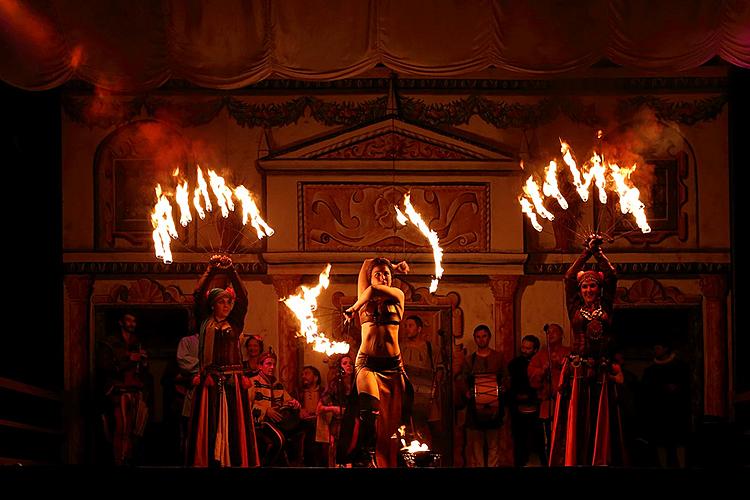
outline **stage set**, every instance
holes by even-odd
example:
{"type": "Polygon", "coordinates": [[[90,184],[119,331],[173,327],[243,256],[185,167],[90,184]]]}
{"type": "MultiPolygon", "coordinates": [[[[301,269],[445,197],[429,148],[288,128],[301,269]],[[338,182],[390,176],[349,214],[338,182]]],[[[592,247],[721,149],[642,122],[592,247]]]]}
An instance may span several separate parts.
{"type": "Polygon", "coordinates": [[[749,110],[750,1],[740,0],[525,2],[317,1],[85,2],[1,0],[0,73],[4,116],[3,149],[27,182],[6,187],[13,212],[20,213],[10,240],[30,239],[9,260],[9,292],[24,323],[14,326],[0,380],[0,462],[20,478],[63,465],[130,466],[125,478],[149,468],[168,468],[178,479],[228,466],[276,482],[322,467],[328,479],[367,478],[371,468],[394,468],[428,481],[489,477],[468,470],[505,468],[501,477],[545,478],[575,484],[565,467],[587,467],[586,480],[607,480],[596,468],[683,479],[695,477],[674,470],[747,466],[750,419],[750,344],[743,332],[739,284],[742,170],[750,159],[741,128],[749,110]],[[443,477],[422,468],[462,470],[443,477]]]}

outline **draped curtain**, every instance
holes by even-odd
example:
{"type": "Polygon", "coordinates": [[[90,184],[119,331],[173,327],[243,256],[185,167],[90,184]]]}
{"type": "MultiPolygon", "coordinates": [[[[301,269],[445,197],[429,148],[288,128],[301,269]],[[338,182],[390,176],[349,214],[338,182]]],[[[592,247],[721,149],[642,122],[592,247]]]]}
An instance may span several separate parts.
{"type": "Polygon", "coordinates": [[[326,80],[354,77],[380,64],[404,75],[427,77],[456,76],[493,67],[528,75],[544,76],[585,69],[604,57],[623,67],[662,73],[694,68],[717,56],[733,65],[750,68],[750,0],[575,0],[532,0],[211,0],[109,0],[105,2],[73,0],[0,0],[0,78],[23,89],[48,89],[78,78],[105,90],[138,92],[154,89],[171,78],[183,79],[199,86],[221,89],[239,88],[272,76],[293,79],[326,80]]]}

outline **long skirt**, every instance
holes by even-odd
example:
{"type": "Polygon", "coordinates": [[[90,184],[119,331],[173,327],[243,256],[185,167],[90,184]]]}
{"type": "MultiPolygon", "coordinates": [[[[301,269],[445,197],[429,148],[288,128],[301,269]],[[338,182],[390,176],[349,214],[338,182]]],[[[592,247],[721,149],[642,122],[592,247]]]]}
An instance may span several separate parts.
{"type": "Polygon", "coordinates": [[[238,373],[215,373],[203,375],[200,384],[196,389],[189,433],[189,442],[187,447],[186,464],[199,467],[215,466],[230,467],[250,467],[259,466],[260,462],[257,449],[255,430],[252,420],[251,405],[248,399],[248,391],[242,386],[242,376],[238,373]]]}
{"type": "Polygon", "coordinates": [[[607,376],[607,367],[599,366],[591,367],[584,363],[574,366],[569,360],[565,360],[561,371],[560,388],[557,396],[553,421],[549,462],[549,466],[602,465],[627,465],[627,457],[624,446],[623,426],[619,404],[617,384],[607,376]]]}

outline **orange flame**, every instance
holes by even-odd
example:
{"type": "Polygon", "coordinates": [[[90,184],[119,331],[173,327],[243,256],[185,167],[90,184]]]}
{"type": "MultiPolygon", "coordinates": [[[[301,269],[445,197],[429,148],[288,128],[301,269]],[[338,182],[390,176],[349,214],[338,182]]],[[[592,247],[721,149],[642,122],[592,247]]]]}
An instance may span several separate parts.
{"type": "MultiPolygon", "coordinates": [[[[647,233],[651,231],[645,213],[645,206],[640,200],[640,191],[630,183],[630,175],[636,169],[635,165],[630,169],[621,168],[616,164],[605,160],[604,156],[594,152],[590,160],[584,164],[586,169],[579,170],[569,145],[564,140],[560,138],[561,150],[563,160],[569,167],[574,185],[582,201],[587,202],[589,194],[589,188],[593,182],[597,187],[600,203],[607,204],[607,183],[613,184],[620,201],[620,209],[623,214],[632,214],[642,232],[647,233]]],[[[537,219],[537,215],[552,221],[555,217],[543,206],[544,198],[540,192],[538,184],[534,181],[533,176],[529,176],[523,188],[525,195],[518,198],[523,213],[527,215],[534,229],[541,232],[542,228],[537,219]]],[[[559,191],[557,184],[557,163],[552,159],[546,169],[542,192],[545,197],[555,197],[562,208],[567,209],[567,202],[559,191]]],[[[602,131],[598,131],[598,138],[602,137],[602,131]]]]}
{"type": "Polygon", "coordinates": [[[400,441],[402,445],[400,450],[405,452],[412,453],[426,451],[431,451],[427,443],[422,443],[416,439],[412,440],[408,446],[406,443],[406,429],[405,425],[401,425],[397,431],[399,436],[400,441]]]}
{"type": "MultiPolygon", "coordinates": [[[[234,203],[232,197],[233,193],[242,204],[243,214],[243,226],[250,220],[259,238],[266,236],[271,237],[275,231],[263,220],[250,192],[243,186],[239,186],[234,190],[220,177],[212,170],[208,171],[212,190],[216,196],[224,217],[228,217],[229,211],[234,211],[234,203]]],[[[172,208],[166,196],[162,193],[160,185],[157,185],[157,203],[152,214],[152,223],[154,227],[154,245],[156,257],[163,259],[167,263],[171,263],[172,256],[169,252],[169,237],[178,238],[172,218],[172,208]]],[[[212,206],[207,184],[204,177],[200,166],[196,165],[198,186],[194,191],[193,204],[200,218],[204,219],[206,214],[201,204],[201,197],[205,203],[206,210],[211,212],[212,206]]],[[[177,183],[174,198],[180,209],[181,214],[180,223],[186,227],[192,220],[192,215],[190,211],[188,180],[177,183]]],[[[171,173],[175,177],[179,177],[180,171],[178,167],[171,173]]]]}
{"type": "Polygon", "coordinates": [[[619,198],[621,213],[625,214],[630,213],[634,215],[637,224],[643,233],[648,233],[652,231],[647,221],[644,208],[644,204],[639,200],[640,194],[638,189],[633,186],[629,186],[630,180],[630,176],[636,168],[635,163],[631,169],[621,168],[616,164],[610,164],[611,173],[619,198]]]}
{"type": "Polygon", "coordinates": [[[593,164],[584,175],[587,181],[585,186],[589,187],[592,177],[598,190],[600,203],[605,204],[607,202],[605,174],[605,167],[602,162],[602,158],[595,152],[590,160],[593,164]]]}
{"type": "Polygon", "coordinates": [[[234,204],[232,201],[232,191],[226,184],[224,179],[212,170],[208,170],[209,182],[216,198],[221,209],[222,215],[224,218],[228,218],[229,211],[234,211],[234,204]]]}
{"type": "Polygon", "coordinates": [[[329,356],[336,354],[342,354],[349,353],[349,343],[330,341],[324,333],[319,331],[317,321],[313,314],[317,308],[317,299],[323,289],[327,289],[330,283],[329,277],[332,265],[328,264],[319,277],[318,284],[312,288],[301,286],[301,292],[282,300],[287,307],[292,311],[300,323],[300,333],[312,347],[315,351],[324,353],[329,356]]]}
{"type": "Polygon", "coordinates": [[[199,165],[197,165],[197,180],[198,186],[195,190],[194,194],[193,203],[200,218],[205,220],[205,212],[201,204],[201,196],[205,203],[205,211],[212,212],[212,206],[208,191],[208,186],[206,182],[201,169],[199,165]]]}
{"type": "Polygon", "coordinates": [[[522,212],[526,214],[530,220],[533,226],[538,232],[542,232],[543,228],[539,223],[537,218],[537,214],[534,212],[532,204],[524,197],[519,197],[519,202],[522,208],[522,212]]]}
{"type": "Polygon", "coordinates": [[[239,199],[242,205],[243,215],[243,225],[247,224],[248,219],[250,220],[252,227],[255,228],[258,238],[261,239],[265,236],[272,236],[275,231],[261,218],[260,213],[253,199],[252,195],[244,186],[240,185],[234,191],[235,196],[239,199]]]}
{"type": "Polygon", "coordinates": [[[567,201],[559,190],[557,180],[557,164],[553,159],[549,164],[545,171],[545,179],[542,190],[545,196],[554,196],[563,209],[567,209],[568,205],[567,201]]]}
{"type": "Polygon", "coordinates": [[[154,206],[154,210],[151,215],[151,220],[154,230],[152,234],[155,247],[155,251],[156,257],[161,259],[166,264],[172,263],[172,254],[170,248],[171,238],[177,238],[178,236],[172,215],[172,208],[166,196],[162,192],[161,187],[158,183],[155,189],[157,202],[154,206]]]}
{"type": "Polygon", "coordinates": [[[430,229],[424,221],[421,216],[414,208],[410,201],[410,194],[406,193],[404,197],[404,205],[407,216],[396,205],[395,208],[398,222],[402,225],[406,225],[407,221],[410,220],[428,240],[432,247],[435,266],[434,278],[432,279],[429,291],[432,293],[436,292],[439,281],[444,271],[442,264],[443,249],[439,245],[439,239],[436,231],[430,229]]]}
{"type": "Polygon", "coordinates": [[[581,174],[572,155],[569,145],[560,138],[561,148],[561,152],[563,155],[563,160],[568,166],[573,177],[573,183],[583,202],[588,201],[588,182],[584,185],[581,179],[581,174]]]}
{"type": "Polygon", "coordinates": [[[188,183],[186,179],[183,183],[176,186],[176,192],[175,199],[180,209],[180,224],[184,227],[188,225],[192,220],[192,216],[190,211],[188,183]]]}
{"type": "Polygon", "coordinates": [[[544,207],[542,197],[540,193],[539,185],[534,181],[533,176],[529,176],[522,190],[530,197],[536,211],[540,216],[553,222],[555,216],[544,207]]]}

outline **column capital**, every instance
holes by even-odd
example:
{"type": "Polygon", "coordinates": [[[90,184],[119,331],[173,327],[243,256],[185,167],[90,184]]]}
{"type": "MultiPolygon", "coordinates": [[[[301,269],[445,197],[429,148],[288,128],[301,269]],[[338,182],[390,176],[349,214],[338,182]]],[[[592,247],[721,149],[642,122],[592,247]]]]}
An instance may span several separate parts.
{"type": "Polygon", "coordinates": [[[513,300],[520,280],[521,276],[517,275],[488,275],[491,290],[496,301],[500,301],[513,300]]]}

